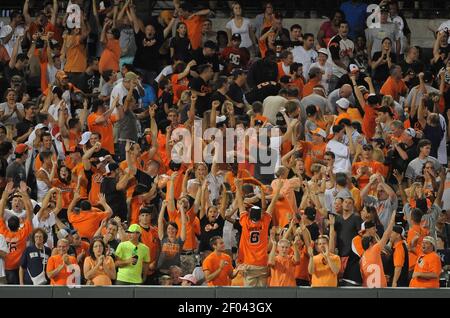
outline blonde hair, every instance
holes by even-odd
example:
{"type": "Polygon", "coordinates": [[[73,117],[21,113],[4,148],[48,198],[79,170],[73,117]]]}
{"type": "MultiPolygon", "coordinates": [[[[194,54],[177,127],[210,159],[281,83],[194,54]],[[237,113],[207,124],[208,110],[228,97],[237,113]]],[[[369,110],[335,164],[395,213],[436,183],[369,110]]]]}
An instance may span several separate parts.
{"type": "Polygon", "coordinates": [[[384,95],[386,96],[383,96],[381,106],[386,106],[392,108],[396,107],[395,106],[395,102],[392,96],[388,95],[384,95]]]}
{"type": "Polygon", "coordinates": [[[315,163],[311,165],[311,169],[310,167],[312,173],[319,172],[320,172],[321,168],[325,166],[324,165],[316,163],[315,163]]]}

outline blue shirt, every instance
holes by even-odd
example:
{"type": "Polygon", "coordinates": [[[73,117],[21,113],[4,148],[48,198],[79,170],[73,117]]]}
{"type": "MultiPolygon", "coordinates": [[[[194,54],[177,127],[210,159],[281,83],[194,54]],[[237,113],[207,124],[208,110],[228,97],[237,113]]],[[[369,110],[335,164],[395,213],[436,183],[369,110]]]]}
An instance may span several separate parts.
{"type": "Polygon", "coordinates": [[[364,34],[363,32],[366,27],[367,8],[367,4],[363,3],[352,3],[352,1],[347,1],[341,4],[340,8],[345,14],[345,18],[349,25],[349,32],[348,37],[355,41],[356,35],[360,34],[364,34]]]}

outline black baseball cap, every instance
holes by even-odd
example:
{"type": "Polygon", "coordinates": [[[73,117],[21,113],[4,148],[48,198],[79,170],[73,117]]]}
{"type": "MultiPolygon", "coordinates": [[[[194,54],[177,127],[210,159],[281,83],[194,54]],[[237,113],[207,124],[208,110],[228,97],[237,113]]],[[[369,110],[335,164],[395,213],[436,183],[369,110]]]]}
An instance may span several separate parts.
{"type": "Polygon", "coordinates": [[[231,40],[237,40],[242,41],[242,38],[240,34],[238,33],[234,33],[231,38],[231,40]]]}

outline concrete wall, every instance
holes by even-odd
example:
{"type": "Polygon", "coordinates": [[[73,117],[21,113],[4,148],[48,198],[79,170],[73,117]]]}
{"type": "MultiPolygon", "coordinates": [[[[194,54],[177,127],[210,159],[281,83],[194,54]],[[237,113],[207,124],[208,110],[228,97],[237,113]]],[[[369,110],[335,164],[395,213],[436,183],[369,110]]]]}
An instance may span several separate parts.
{"type": "Polygon", "coordinates": [[[47,286],[9,286],[0,286],[0,299],[13,298],[129,298],[157,298],[161,299],[168,298],[184,299],[207,298],[211,299],[218,298],[244,298],[268,300],[268,299],[289,298],[381,298],[450,298],[450,288],[432,289],[420,289],[402,288],[392,289],[388,288],[384,289],[350,288],[310,288],[306,287],[294,288],[254,288],[232,287],[219,287],[215,288],[203,287],[182,287],[116,286],[104,287],[84,286],[80,288],[55,287],[47,286]]]}

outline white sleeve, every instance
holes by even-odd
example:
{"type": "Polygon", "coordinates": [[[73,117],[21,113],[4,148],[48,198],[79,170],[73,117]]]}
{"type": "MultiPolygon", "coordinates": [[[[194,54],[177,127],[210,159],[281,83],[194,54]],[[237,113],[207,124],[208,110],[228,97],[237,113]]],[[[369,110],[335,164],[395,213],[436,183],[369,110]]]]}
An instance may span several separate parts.
{"type": "Polygon", "coordinates": [[[8,253],[8,247],[5,239],[3,235],[0,234],[0,251],[2,251],[6,253],[8,253]]]}

